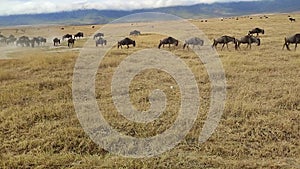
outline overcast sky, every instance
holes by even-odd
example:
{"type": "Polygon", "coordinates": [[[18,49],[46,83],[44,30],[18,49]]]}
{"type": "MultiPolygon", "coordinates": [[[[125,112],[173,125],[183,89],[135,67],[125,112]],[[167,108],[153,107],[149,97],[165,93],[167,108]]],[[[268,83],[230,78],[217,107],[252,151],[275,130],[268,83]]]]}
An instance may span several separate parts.
{"type": "Polygon", "coordinates": [[[61,11],[66,11],[80,9],[117,9],[128,10],[144,8],[163,7],[167,6],[180,5],[189,5],[199,3],[225,2],[234,1],[250,1],[248,0],[0,0],[0,15],[20,14],[35,13],[45,13],[61,11]]]}

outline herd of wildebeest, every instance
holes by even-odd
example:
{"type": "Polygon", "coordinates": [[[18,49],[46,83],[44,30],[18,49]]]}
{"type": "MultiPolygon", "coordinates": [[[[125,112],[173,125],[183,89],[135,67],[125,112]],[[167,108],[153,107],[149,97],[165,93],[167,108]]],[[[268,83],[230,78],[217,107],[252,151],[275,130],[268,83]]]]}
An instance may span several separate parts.
{"type": "MultiPolygon", "coordinates": [[[[225,35],[213,40],[212,48],[216,48],[218,44],[222,44],[221,50],[223,50],[225,44],[228,50],[228,43],[233,43],[235,50],[240,49],[240,44],[247,44],[247,48],[251,48],[251,44],[256,43],[258,47],[261,43],[261,39],[259,38],[259,34],[263,34],[265,33],[264,29],[259,28],[255,28],[250,30],[247,35],[242,37],[239,39],[229,36],[225,35]]],[[[24,47],[33,47],[45,45],[47,39],[41,36],[30,38],[26,36],[22,36],[17,38],[13,35],[6,37],[0,33],[0,44],[13,45],[24,47]]],[[[62,36],[62,41],[66,41],[69,48],[73,47],[76,40],[84,37],[84,33],[79,31],[76,35],[68,34],[62,36]]],[[[289,37],[285,37],[283,47],[282,49],[287,48],[287,50],[290,50],[289,45],[291,44],[295,44],[295,51],[299,42],[300,44],[300,33],[295,34],[289,37]]],[[[183,49],[187,48],[188,50],[190,45],[199,47],[204,45],[204,40],[198,37],[193,37],[184,41],[183,49]]],[[[168,37],[159,41],[158,49],[165,45],[171,46],[172,44],[174,47],[178,46],[179,42],[178,40],[172,37],[168,37]]],[[[100,45],[106,45],[108,41],[104,39],[104,33],[97,33],[92,37],[95,41],[96,47],[100,45]]],[[[117,42],[117,47],[122,49],[122,46],[127,46],[129,49],[129,45],[136,46],[136,41],[127,37],[122,40],[117,42]]],[[[60,45],[61,39],[57,38],[53,38],[53,45],[56,46],[60,45]]],[[[141,35],[141,31],[135,30],[129,33],[130,36],[134,35],[135,36],[141,35]]],[[[295,22],[295,18],[289,18],[290,22],[295,22]]]]}

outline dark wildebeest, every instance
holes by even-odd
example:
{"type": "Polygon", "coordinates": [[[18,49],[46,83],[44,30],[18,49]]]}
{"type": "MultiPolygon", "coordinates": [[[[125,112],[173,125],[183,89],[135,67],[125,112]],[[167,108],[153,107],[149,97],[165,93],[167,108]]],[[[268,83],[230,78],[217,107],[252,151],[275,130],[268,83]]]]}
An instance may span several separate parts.
{"type": "Polygon", "coordinates": [[[296,19],[295,18],[291,18],[290,16],[289,20],[292,22],[296,22],[296,19]]]}
{"type": "Polygon", "coordinates": [[[172,37],[167,37],[169,38],[166,38],[162,40],[160,40],[160,42],[158,46],[159,50],[163,44],[163,48],[165,44],[168,44],[170,49],[170,45],[173,44],[174,46],[178,46],[179,41],[176,39],[172,37]]]}
{"type": "Polygon", "coordinates": [[[189,48],[189,45],[193,45],[193,49],[195,45],[202,46],[204,45],[204,41],[201,39],[197,37],[192,37],[194,38],[191,38],[185,41],[184,46],[183,44],[183,49],[185,49],[185,47],[189,48]]]}
{"type": "Polygon", "coordinates": [[[132,31],[131,31],[129,35],[136,35],[137,36],[141,34],[141,32],[136,30],[132,31]]]}
{"type": "Polygon", "coordinates": [[[127,45],[127,48],[129,48],[129,45],[133,45],[134,48],[136,46],[136,42],[133,40],[129,38],[126,38],[118,42],[118,48],[121,47],[121,49],[123,45],[127,45]]]}
{"type": "Polygon", "coordinates": [[[84,36],[83,32],[78,32],[78,33],[74,35],[75,40],[77,38],[81,39],[79,38],[83,37],[84,37],[84,36]]]}
{"type": "Polygon", "coordinates": [[[265,34],[263,33],[265,33],[264,29],[258,28],[254,28],[253,30],[249,31],[249,33],[247,34],[252,35],[256,33],[258,37],[259,33],[265,34]]]}
{"type": "Polygon", "coordinates": [[[68,39],[72,39],[74,37],[70,34],[67,34],[63,36],[62,39],[63,40],[68,39]]]}
{"type": "Polygon", "coordinates": [[[283,50],[286,45],[287,50],[290,50],[289,45],[290,44],[295,44],[295,51],[297,47],[298,42],[299,44],[300,42],[300,34],[296,34],[290,37],[286,37],[285,39],[285,42],[282,49],[283,50]]]}
{"type": "Polygon", "coordinates": [[[233,42],[236,46],[236,39],[234,37],[230,37],[230,36],[225,35],[217,39],[214,39],[214,41],[212,47],[215,48],[216,48],[219,43],[222,44],[223,44],[221,50],[223,50],[223,49],[226,44],[227,50],[228,48],[228,43],[233,42]]]}
{"type": "Polygon", "coordinates": [[[102,44],[102,46],[107,44],[107,41],[105,39],[101,38],[100,37],[97,41],[96,39],[96,47],[100,44],[101,46],[102,44]]]}
{"type": "Polygon", "coordinates": [[[75,41],[75,39],[71,38],[72,39],[68,39],[68,47],[71,48],[72,47],[73,48],[75,41]]]}
{"type": "Polygon", "coordinates": [[[60,39],[56,38],[53,39],[54,46],[56,46],[60,44],[60,39]]]}
{"type": "Polygon", "coordinates": [[[102,33],[99,33],[95,34],[93,39],[104,37],[104,34],[102,33]]]}
{"type": "Polygon", "coordinates": [[[261,43],[260,39],[251,35],[247,35],[243,37],[239,40],[237,40],[236,47],[237,50],[239,48],[240,50],[240,44],[247,44],[247,49],[250,45],[250,50],[251,48],[251,44],[253,43],[257,43],[257,46],[260,46],[260,41],[261,43]]]}

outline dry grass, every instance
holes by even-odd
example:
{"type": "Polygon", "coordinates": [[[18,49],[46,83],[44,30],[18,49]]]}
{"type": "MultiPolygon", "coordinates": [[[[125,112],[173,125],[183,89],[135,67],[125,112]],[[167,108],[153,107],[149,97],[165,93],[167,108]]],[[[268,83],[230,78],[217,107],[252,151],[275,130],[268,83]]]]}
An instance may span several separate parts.
{"type": "MultiPolygon", "coordinates": [[[[222,22],[218,19],[212,19],[205,23],[197,21],[191,21],[205,32],[211,40],[225,34],[240,37],[246,34],[249,29],[256,27],[263,27],[267,33],[262,36],[262,43],[261,47],[253,46],[251,51],[243,46],[241,51],[234,51],[232,44],[230,50],[218,51],[225,70],[228,84],[226,106],[221,122],[216,131],[207,142],[201,144],[197,142],[209,105],[210,83],[204,68],[199,59],[190,52],[179,49],[174,51],[192,70],[199,86],[201,105],[197,121],[188,135],[177,147],[157,157],[140,159],[132,159],[115,156],[97,146],[83,131],[76,116],[72,101],[72,79],[74,64],[80,51],[65,47],[57,48],[44,47],[35,49],[22,49],[9,53],[10,57],[19,59],[0,60],[0,143],[0,168],[300,168],[300,150],[299,146],[300,134],[300,87],[299,82],[300,62],[300,50],[288,52],[281,50],[284,37],[298,32],[300,23],[290,23],[286,15],[270,15],[268,19],[260,19],[256,17],[252,20],[244,18],[237,20],[226,20],[222,22]]],[[[154,89],[159,88],[165,91],[169,102],[164,114],[160,119],[145,125],[138,124],[128,121],[118,114],[113,104],[110,90],[112,74],[123,59],[129,54],[137,51],[149,45],[156,46],[158,41],[162,36],[148,34],[140,37],[134,37],[138,44],[137,48],[120,50],[112,49],[100,64],[96,82],[97,86],[96,93],[99,105],[103,108],[105,118],[120,132],[137,137],[148,137],[162,132],[170,126],[176,117],[179,105],[180,94],[177,86],[173,78],[163,71],[153,70],[142,71],[132,82],[130,88],[132,104],[139,110],[145,110],[149,108],[148,93],[154,89]],[[174,90],[170,90],[170,85],[174,86],[174,90]]],[[[92,35],[94,30],[91,26],[67,27],[62,31],[59,26],[41,27],[23,28],[27,34],[33,36],[37,34],[51,38],[68,33],[75,33],[79,31],[92,35]]],[[[4,34],[13,33],[20,36],[22,32],[7,28],[0,31],[4,34]]],[[[80,49],[86,40],[80,40],[75,47],[80,49]]],[[[297,19],[300,15],[293,14],[297,19]]]]}

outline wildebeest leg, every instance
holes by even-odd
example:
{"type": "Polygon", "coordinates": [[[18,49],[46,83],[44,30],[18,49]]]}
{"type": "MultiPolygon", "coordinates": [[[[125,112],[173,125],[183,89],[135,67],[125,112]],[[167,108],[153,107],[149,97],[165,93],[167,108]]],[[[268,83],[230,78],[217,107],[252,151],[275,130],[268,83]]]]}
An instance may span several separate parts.
{"type": "Polygon", "coordinates": [[[238,40],[235,44],[235,48],[237,51],[240,47],[240,42],[238,40]]]}
{"type": "Polygon", "coordinates": [[[223,43],[221,50],[222,51],[226,43],[223,43]]]}
{"type": "Polygon", "coordinates": [[[291,51],[290,50],[289,45],[290,44],[286,43],[287,50],[291,51]]]}
{"type": "Polygon", "coordinates": [[[247,43],[247,48],[250,48],[251,50],[251,44],[250,39],[247,43]]]}
{"type": "Polygon", "coordinates": [[[295,43],[295,50],[296,52],[297,44],[297,43],[295,43]]]}
{"type": "Polygon", "coordinates": [[[129,47],[129,45],[127,45],[127,50],[129,47]]]}

